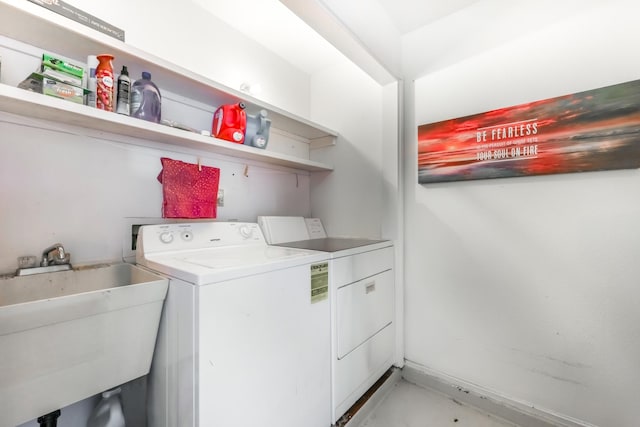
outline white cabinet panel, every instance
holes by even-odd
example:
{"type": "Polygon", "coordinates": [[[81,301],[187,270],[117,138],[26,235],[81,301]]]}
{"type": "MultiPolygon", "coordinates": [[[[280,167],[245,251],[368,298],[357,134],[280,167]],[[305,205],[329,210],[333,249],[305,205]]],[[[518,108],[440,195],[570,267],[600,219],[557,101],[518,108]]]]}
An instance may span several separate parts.
{"type": "Polygon", "coordinates": [[[359,345],[393,321],[394,291],[393,270],[387,271],[340,288],[337,292],[337,342],[338,348],[337,357],[341,359],[359,345]]]}

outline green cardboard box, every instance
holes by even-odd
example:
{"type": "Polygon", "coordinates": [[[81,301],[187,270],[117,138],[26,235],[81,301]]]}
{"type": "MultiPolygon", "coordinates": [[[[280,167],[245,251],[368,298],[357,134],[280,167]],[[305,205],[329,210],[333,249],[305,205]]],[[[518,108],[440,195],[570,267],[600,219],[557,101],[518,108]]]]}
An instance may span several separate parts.
{"type": "Polygon", "coordinates": [[[83,82],[84,68],[66,61],[59,59],[47,54],[42,55],[41,71],[43,75],[48,76],[65,83],[77,86],[82,86],[83,82]]]}

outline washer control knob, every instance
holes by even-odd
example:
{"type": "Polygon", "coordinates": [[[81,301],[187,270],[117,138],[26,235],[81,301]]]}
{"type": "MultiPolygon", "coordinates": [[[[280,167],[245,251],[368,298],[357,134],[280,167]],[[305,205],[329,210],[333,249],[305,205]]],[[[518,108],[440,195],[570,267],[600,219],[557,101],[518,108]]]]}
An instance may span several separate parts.
{"type": "Polygon", "coordinates": [[[251,238],[254,230],[250,227],[246,225],[244,225],[239,228],[239,231],[242,237],[246,239],[251,238]]]}
{"type": "Polygon", "coordinates": [[[172,233],[167,231],[168,232],[162,232],[159,236],[160,239],[162,243],[168,244],[172,242],[174,237],[172,233]]]}
{"type": "Polygon", "coordinates": [[[193,240],[193,233],[190,231],[183,231],[181,234],[181,238],[185,241],[189,241],[193,240]]]}

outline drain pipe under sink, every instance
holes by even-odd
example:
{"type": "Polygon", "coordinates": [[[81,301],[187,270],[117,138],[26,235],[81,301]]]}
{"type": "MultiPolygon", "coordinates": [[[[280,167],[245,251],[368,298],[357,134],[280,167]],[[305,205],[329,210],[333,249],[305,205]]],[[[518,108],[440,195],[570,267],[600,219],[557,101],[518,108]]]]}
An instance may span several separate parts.
{"type": "Polygon", "coordinates": [[[39,426],[48,427],[57,427],[57,418],[61,415],[61,411],[59,409],[57,410],[37,418],[37,422],[41,425],[39,426]]]}

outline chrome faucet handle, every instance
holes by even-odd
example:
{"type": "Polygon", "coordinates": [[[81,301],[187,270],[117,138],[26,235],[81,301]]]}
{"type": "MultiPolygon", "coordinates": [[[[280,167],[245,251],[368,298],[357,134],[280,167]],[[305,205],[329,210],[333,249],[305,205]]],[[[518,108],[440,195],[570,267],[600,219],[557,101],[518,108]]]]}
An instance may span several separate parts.
{"type": "Polygon", "coordinates": [[[66,264],[70,262],[70,253],[66,252],[64,248],[61,243],[57,243],[43,250],[42,257],[41,266],[47,266],[51,264],[66,264]]]}

